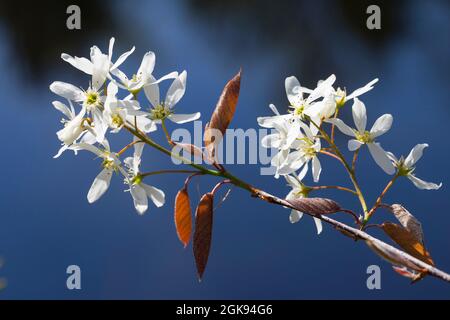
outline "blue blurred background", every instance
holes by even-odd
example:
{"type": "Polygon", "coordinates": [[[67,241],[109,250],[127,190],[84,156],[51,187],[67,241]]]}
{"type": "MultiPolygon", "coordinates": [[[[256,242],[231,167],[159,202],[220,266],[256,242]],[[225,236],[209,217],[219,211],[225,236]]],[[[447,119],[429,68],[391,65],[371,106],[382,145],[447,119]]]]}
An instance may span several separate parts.
{"type": "MultiPolygon", "coordinates": [[[[287,105],[284,89],[284,78],[295,74],[303,85],[310,87],[333,72],[338,76],[338,85],[351,91],[376,77],[381,78],[375,89],[363,97],[369,112],[369,125],[382,113],[393,113],[395,120],[393,129],[380,140],[386,149],[405,154],[417,143],[427,142],[431,145],[417,169],[417,175],[429,181],[445,183],[441,190],[433,192],[417,190],[409,181],[401,180],[385,201],[402,203],[422,221],[429,249],[437,265],[450,271],[449,155],[450,85],[450,10],[448,1],[248,1],[71,1],[21,3],[1,0],[0,6],[0,82],[2,121],[1,127],[0,254],[4,261],[0,277],[7,279],[7,287],[0,291],[0,298],[115,299],[264,299],[357,298],[380,299],[450,298],[450,285],[429,277],[413,286],[361,243],[355,243],[325,225],[323,234],[317,237],[312,219],[306,218],[294,226],[289,223],[287,210],[252,199],[244,192],[235,189],[215,214],[212,250],[203,282],[197,281],[191,246],[184,250],[176,236],[173,220],[173,198],[183,182],[180,176],[154,176],[149,183],[166,190],[167,205],[160,209],[153,207],[143,216],[136,215],[129,195],[123,193],[123,184],[116,176],[106,196],[92,206],[86,202],[86,193],[101,164],[85,153],[76,158],[68,152],[57,160],[51,159],[59,147],[55,134],[60,127],[60,115],[50,103],[57,98],[47,88],[52,81],[61,79],[84,87],[89,79],[59,59],[61,52],[87,57],[91,45],[96,44],[106,51],[109,37],[116,36],[116,55],[136,44],[137,50],[124,66],[128,74],[134,72],[145,52],[152,49],[157,54],[156,76],[175,70],[188,70],[188,90],[179,107],[188,112],[200,111],[208,119],[226,81],[242,66],[243,76],[238,110],[231,126],[245,129],[257,126],[256,117],[270,114],[268,103],[274,103],[281,108],[287,105]],[[73,3],[79,4],[82,12],[82,31],[66,30],[66,7],[73,3]],[[366,267],[373,264],[381,265],[383,289],[371,291],[366,288],[366,267]],[[66,290],[66,266],[78,264],[82,271],[82,291],[66,290]],[[378,4],[382,11],[382,30],[370,31],[365,27],[368,4],[378,4]]],[[[359,173],[363,189],[372,203],[388,179],[369,157],[366,150],[361,155],[359,173]]],[[[259,175],[259,165],[236,165],[229,168],[237,175],[267,191],[282,196],[289,191],[284,181],[259,175]]],[[[339,165],[327,159],[321,182],[329,184],[348,180],[339,165]]],[[[148,170],[168,167],[166,157],[147,150],[148,170]]],[[[215,181],[203,178],[190,186],[192,198],[198,200],[197,182],[201,191],[207,191],[215,181]]],[[[358,202],[338,192],[323,192],[349,207],[358,210],[358,202]]],[[[117,150],[129,138],[122,134],[112,142],[117,150]]],[[[378,221],[389,217],[380,211],[378,221]]],[[[350,121],[348,108],[342,117],[350,121]]],[[[343,137],[338,143],[344,147],[346,141],[343,137]]]]}

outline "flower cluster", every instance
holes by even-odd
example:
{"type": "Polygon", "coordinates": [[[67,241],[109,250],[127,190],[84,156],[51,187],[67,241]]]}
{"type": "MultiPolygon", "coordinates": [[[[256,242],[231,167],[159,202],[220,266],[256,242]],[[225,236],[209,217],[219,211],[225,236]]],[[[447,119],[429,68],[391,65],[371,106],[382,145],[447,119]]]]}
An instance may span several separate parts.
{"type": "Polygon", "coordinates": [[[112,152],[107,137],[108,132],[114,134],[125,128],[132,128],[144,135],[157,130],[157,125],[168,119],[176,123],[184,123],[200,118],[200,113],[188,114],[176,114],[174,107],[185,94],[187,71],[170,73],[157,79],[153,74],[155,63],[155,55],[152,51],[145,54],[136,74],[129,78],[119,68],[134,51],[134,47],[113,61],[114,38],[110,38],[108,54],[103,53],[96,45],[90,48],[90,59],[70,56],[64,53],[60,57],[77,69],[92,77],[89,85],[83,88],[59,81],[54,82],[49,86],[52,92],[65,99],[66,103],[54,101],[52,105],[64,115],[62,122],[63,128],[56,133],[62,145],[55,157],[59,157],[65,150],[72,150],[76,154],[81,150],[90,151],[102,160],[102,170],[94,180],[87,196],[89,203],[97,201],[107,190],[114,172],[122,175],[134,202],[135,209],[141,214],[148,209],[148,197],[158,208],[165,203],[164,192],[157,188],[143,183],[143,175],[140,171],[141,157],[144,144],[137,139],[118,152],[112,152]],[[165,98],[161,102],[159,84],[163,81],[172,81],[165,98]],[[130,146],[134,146],[134,155],[121,161],[121,156],[130,146]],[[142,108],[137,96],[142,90],[147,100],[142,108]],[[124,97],[119,97],[119,88],[125,92],[124,97]]]}
{"type": "MultiPolygon", "coordinates": [[[[311,167],[312,176],[315,183],[319,181],[322,168],[319,158],[319,154],[328,154],[342,161],[354,179],[354,171],[345,160],[334,142],[334,128],[351,138],[348,142],[348,150],[357,154],[362,147],[366,145],[375,163],[388,175],[405,176],[409,179],[420,189],[439,189],[441,185],[426,182],[414,176],[414,167],[427,144],[418,144],[406,158],[397,159],[393,153],[385,151],[378,141],[381,136],[390,130],[394,118],[389,114],[384,114],[375,121],[370,130],[367,130],[367,114],[365,105],[358,97],[371,90],[378,79],[373,80],[364,86],[347,95],[345,90],[333,87],[336,80],[335,75],[331,75],[325,80],[319,81],[315,89],[309,89],[302,86],[294,75],[285,79],[285,87],[289,105],[287,113],[281,114],[273,104],[269,106],[276,115],[258,118],[259,126],[272,129],[276,132],[266,136],[260,141],[264,147],[277,149],[277,153],[270,162],[275,169],[275,177],[284,176],[292,190],[287,196],[287,200],[298,198],[307,197],[311,189],[302,182],[311,167]],[[349,101],[353,102],[352,109],[354,127],[349,126],[338,118],[339,112],[344,105],[349,101]],[[332,125],[331,136],[324,129],[325,125],[332,125]],[[321,140],[326,140],[331,147],[325,149],[321,140]]],[[[301,212],[293,210],[290,216],[290,222],[297,222],[302,216],[301,212]]],[[[322,229],[320,219],[315,218],[318,234],[322,229]]],[[[364,203],[363,210],[367,211],[364,203]]]]}

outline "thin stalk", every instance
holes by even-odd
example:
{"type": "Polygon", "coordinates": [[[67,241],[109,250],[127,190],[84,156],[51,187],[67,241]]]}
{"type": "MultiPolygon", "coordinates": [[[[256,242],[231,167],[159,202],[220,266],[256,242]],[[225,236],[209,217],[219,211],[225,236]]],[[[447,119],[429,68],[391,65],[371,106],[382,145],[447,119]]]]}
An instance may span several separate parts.
{"type": "MultiPolygon", "coordinates": [[[[331,140],[334,144],[335,136],[335,124],[332,124],[331,129],[331,140]]],[[[336,109],[335,113],[333,117],[335,119],[337,118],[339,114],[339,110],[341,109],[337,108],[336,109]]]]}
{"type": "Polygon", "coordinates": [[[140,173],[140,176],[144,178],[144,177],[161,174],[172,174],[178,173],[182,174],[187,173],[196,174],[201,173],[200,171],[192,170],[160,170],[156,171],[152,171],[143,173],[140,173]]]}
{"type": "Polygon", "coordinates": [[[356,161],[357,161],[360,149],[361,148],[357,149],[354,153],[352,163],[352,170],[355,171],[356,165],[356,161]]]}
{"type": "Polygon", "coordinates": [[[368,213],[365,216],[363,223],[363,227],[365,226],[377,209],[381,204],[384,197],[391,187],[392,187],[396,180],[399,176],[399,174],[398,173],[393,176],[393,177],[388,183],[380,195],[377,199],[375,203],[368,213]]]}
{"type": "Polygon", "coordinates": [[[174,146],[175,144],[171,139],[170,135],[167,129],[164,118],[163,120],[161,120],[162,129],[163,129],[165,135],[167,140],[170,145],[174,146]]]}
{"type": "Polygon", "coordinates": [[[357,195],[357,192],[351,189],[344,187],[340,186],[328,185],[324,186],[326,185],[322,186],[316,186],[308,187],[312,190],[316,190],[331,189],[335,189],[343,191],[348,192],[354,195],[357,195]]]}
{"type": "Polygon", "coordinates": [[[143,141],[139,140],[135,140],[137,141],[134,141],[130,143],[124,147],[118,152],[116,153],[119,155],[123,154],[126,151],[131,147],[138,143],[143,143],[143,141]]]}

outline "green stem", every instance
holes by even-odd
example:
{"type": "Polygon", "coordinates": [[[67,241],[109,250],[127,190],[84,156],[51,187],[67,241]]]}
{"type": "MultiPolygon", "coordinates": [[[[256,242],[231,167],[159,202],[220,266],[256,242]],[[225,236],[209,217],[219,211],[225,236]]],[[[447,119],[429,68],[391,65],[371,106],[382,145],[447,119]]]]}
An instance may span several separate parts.
{"type": "Polygon", "coordinates": [[[140,173],[140,176],[144,178],[144,177],[161,174],[172,173],[189,173],[193,174],[197,173],[201,173],[200,171],[196,170],[159,170],[157,171],[153,171],[142,173],[140,173]]]}

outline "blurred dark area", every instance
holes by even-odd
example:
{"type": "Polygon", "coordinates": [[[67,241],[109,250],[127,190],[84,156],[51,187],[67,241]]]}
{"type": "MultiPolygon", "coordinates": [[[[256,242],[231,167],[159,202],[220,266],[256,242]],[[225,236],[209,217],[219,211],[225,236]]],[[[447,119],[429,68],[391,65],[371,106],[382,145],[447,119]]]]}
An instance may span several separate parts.
{"type": "Polygon", "coordinates": [[[27,75],[26,79],[33,82],[44,73],[49,71],[55,63],[60,61],[54,58],[59,56],[62,49],[72,52],[83,43],[90,43],[94,37],[104,33],[115,34],[118,27],[109,6],[103,1],[87,0],[70,1],[66,0],[56,1],[21,1],[21,6],[15,1],[1,0],[0,5],[0,22],[6,29],[9,34],[15,53],[22,62],[20,66],[23,73],[27,75]],[[66,21],[69,15],[65,12],[69,6],[74,4],[82,8],[82,28],[73,32],[68,32],[67,28],[61,27],[66,25],[66,21]]]}

